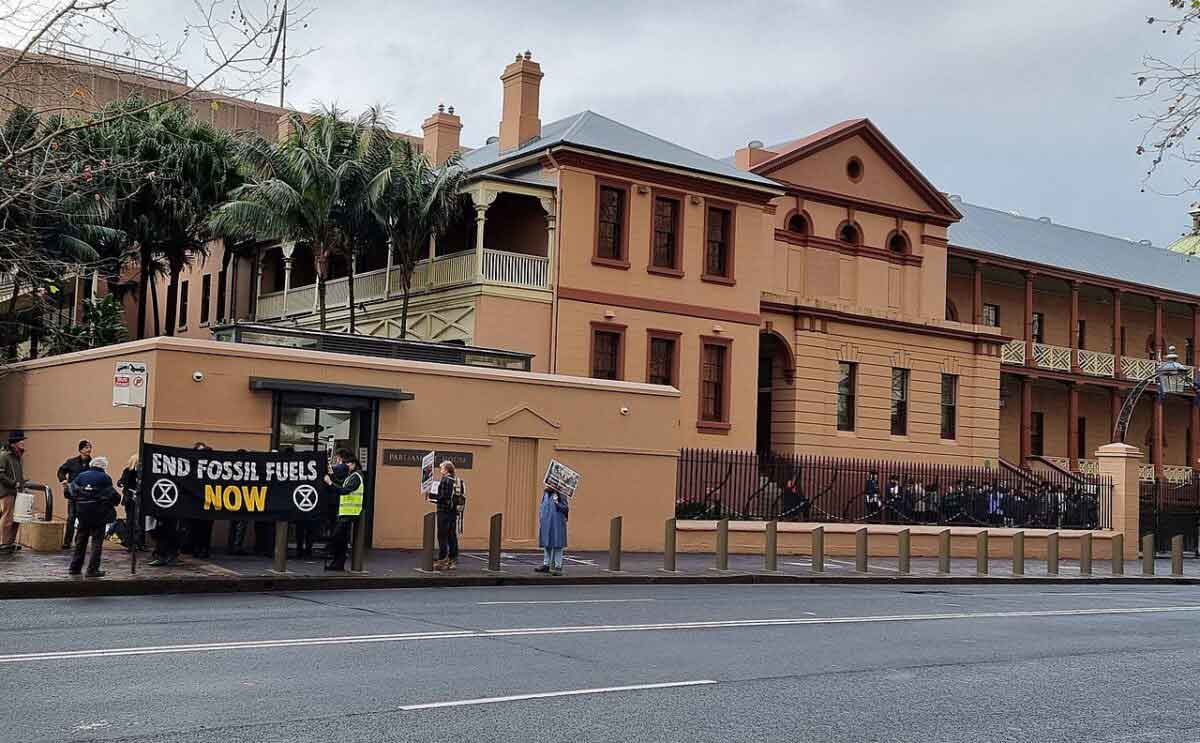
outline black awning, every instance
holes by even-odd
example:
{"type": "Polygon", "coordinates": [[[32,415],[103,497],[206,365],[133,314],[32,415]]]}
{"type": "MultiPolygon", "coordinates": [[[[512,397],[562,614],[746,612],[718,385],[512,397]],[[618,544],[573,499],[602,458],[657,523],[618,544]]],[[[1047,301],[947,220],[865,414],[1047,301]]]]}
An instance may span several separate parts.
{"type": "Polygon", "coordinates": [[[415,399],[415,394],[398,389],[298,380],[252,377],[248,380],[251,391],[278,391],[373,399],[404,401],[415,399]]]}

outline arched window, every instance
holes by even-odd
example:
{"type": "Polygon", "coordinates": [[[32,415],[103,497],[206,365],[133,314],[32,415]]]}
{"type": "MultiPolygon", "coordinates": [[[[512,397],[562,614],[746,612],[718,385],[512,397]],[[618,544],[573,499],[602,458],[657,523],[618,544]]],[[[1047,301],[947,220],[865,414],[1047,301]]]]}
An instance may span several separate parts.
{"type": "Polygon", "coordinates": [[[907,237],[901,232],[895,232],[889,237],[888,244],[888,249],[892,252],[898,254],[905,254],[909,253],[909,243],[907,237]]]}
{"type": "Polygon", "coordinates": [[[807,219],[803,214],[797,213],[791,216],[788,222],[787,228],[789,232],[801,235],[809,235],[809,224],[807,219]]]}
{"type": "Polygon", "coordinates": [[[861,232],[856,224],[850,222],[846,222],[838,229],[838,239],[848,244],[855,245],[861,244],[861,232]]]}

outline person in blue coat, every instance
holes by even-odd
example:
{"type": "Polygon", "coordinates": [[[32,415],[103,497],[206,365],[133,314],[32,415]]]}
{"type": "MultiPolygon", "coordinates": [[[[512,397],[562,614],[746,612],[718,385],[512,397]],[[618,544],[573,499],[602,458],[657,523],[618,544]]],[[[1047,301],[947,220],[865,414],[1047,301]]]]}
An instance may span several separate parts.
{"type": "Polygon", "coordinates": [[[542,566],[535,568],[535,572],[548,573],[558,576],[563,575],[563,565],[564,551],[567,544],[567,522],[569,514],[569,506],[568,499],[552,489],[548,488],[544,490],[539,513],[539,545],[544,551],[544,562],[542,566]]]}
{"type": "Polygon", "coordinates": [[[104,457],[96,457],[90,460],[90,466],[73,478],[72,498],[75,502],[78,527],[74,535],[74,548],[69,570],[70,575],[79,575],[82,570],[90,541],[91,550],[86,573],[87,577],[102,577],[106,573],[100,569],[102,548],[106,525],[116,519],[115,506],[121,501],[107,472],[108,460],[104,457]]]}

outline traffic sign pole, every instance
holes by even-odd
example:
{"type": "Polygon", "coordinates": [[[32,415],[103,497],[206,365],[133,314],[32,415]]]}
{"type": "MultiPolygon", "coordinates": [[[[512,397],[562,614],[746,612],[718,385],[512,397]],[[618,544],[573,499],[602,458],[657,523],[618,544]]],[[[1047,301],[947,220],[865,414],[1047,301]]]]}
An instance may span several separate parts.
{"type": "Polygon", "coordinates": [[[137,519],[141,524],[127,525],[131,541],[131,574],[135,575],[137,570],[138,548],[141,541],[144,537],[141,533],[141,527],[145,524],[144,505],[144,484],[143,480],[144,464],[142,453],[145,440],[146,406],[142,404],[140,411],[138,449],[138,486],[136,498],[137,506],[137,519]]]}

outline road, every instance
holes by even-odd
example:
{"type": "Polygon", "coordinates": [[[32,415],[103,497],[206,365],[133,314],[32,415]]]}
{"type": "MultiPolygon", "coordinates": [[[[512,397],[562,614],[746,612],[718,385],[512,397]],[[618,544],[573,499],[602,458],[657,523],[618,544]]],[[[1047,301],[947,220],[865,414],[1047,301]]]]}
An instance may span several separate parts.
{"type": "Polygon", "coordinates": [[[1200,589],[1168,586],[708,586],[698,585],[424,589],[247,595],[171,596],[0,602],[0,742],[13,741],[384,741],[992,741],[1200,741],[1200,589]]]}

